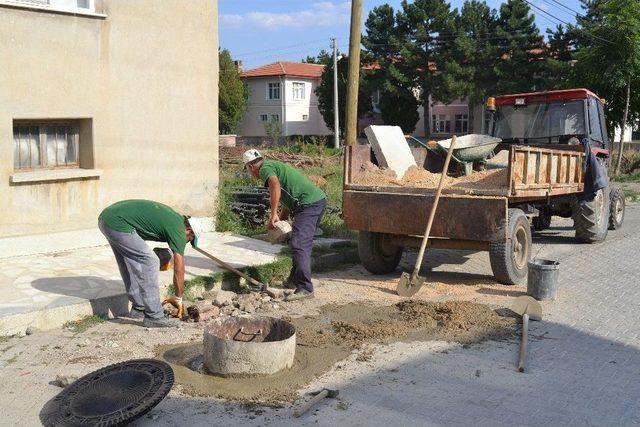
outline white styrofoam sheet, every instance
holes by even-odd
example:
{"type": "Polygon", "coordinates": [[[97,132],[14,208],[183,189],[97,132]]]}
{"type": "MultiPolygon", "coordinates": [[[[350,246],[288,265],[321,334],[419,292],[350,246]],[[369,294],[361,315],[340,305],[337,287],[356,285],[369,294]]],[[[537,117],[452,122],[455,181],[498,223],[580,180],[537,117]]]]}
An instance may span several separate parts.
{"type": "Polygon", "coordinates": [[[409,167],[416,166],[415,159],[400,127],[396,126],[380,126],[372,125],[365,128],[365,134],[373,150],[379,165],[394,171],[398,178],[402,178],[409,167]]]}

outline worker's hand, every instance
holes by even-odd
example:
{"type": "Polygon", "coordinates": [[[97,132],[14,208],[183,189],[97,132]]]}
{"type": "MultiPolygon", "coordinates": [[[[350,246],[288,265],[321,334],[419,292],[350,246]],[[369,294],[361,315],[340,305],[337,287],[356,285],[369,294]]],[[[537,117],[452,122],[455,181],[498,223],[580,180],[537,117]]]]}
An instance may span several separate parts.
{"type": "Polygon", "coordinates": [[[274,229],[276,228],[275,224],[280,221],[280,219],[277,213],[276,214],[272,214],[269,219],[268,225],[268,229],[274,229]]]}
{"type": "Polygon", "coordinates": [[[168,303],[175,307],[177,310],[177,314],[173,317],[176,317],[180,319],[183,317],[184,311],[184,306],[182,302],[182,297],[172,296],[165,298],[162,303],[163,305],[168,303]]]}

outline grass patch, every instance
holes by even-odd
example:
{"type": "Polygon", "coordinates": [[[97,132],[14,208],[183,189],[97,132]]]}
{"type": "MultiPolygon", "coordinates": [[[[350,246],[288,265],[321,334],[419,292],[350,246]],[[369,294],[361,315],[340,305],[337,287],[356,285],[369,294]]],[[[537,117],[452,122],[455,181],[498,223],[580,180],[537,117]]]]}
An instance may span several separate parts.
{"type": "Polygon", "coordinates": [[[623,192],[625,196],[625,200],[626,199],[631,202],[636,202],[640,201],[640,192],[636,191],[632,189],[623,188],[623,192]]]}
{"type": "Polygon", "coordinates": [[[97,325],[106,321],[108,317],[100,315],[88,315],[78,320],[66,322],[62,327],[75,333],[79,333],[84,332],[89,329],[97,325]]]}
{"type": "MultiPolygon", "coordinates": [[[[224,273],[220,272],[216,272],[209,275],[203,276],[196,276],[193,278],[184,281],[184,285],[183,300],[191,302],[195,301],[204,291],[212,289],[216,283],[222,282],[224,273]]],[[[173,283],[167,287],[167,295],[175,295],[175,287],[173,283]]]]}
{"type": "Polygon", "coordinates": [[[640,172],[634,172],[636,173],[626,174],[622,174],[615,177],[615,181],[618,182],[640,182],[640,172]]]}
{"type": "MultiPolygon", "coordinates": [[[[229,204],[233,201],[232,188],[240,186],[260,186],[258,182],[252,178],[237,165],[220,164],[220,182],[218,202],[216,214],[217,231],[233,233],[248,236],[267,233],[266,226],[262,224],[257,226],[245,220],[231,210],[229,204]]],[[[323,167],[319,166],[300,168],[301,172],[308,176],[312,175],[325,177],[327,183],[320,188],[326,193],[328,206],[341,208],[342,204],[343,172],[343,163],[339,161],[323,167]]],[[[346,229],[344,222],[338,213],[325,212],[320,225],[325,237],[346,238],[353,238],[355,233],[346,229]]],[[[296,144],[271,149],[270,151],[279,151],[296,154],[303,154],[311,156],[334,156],[340,151],[317,144],[296,144]]]]}

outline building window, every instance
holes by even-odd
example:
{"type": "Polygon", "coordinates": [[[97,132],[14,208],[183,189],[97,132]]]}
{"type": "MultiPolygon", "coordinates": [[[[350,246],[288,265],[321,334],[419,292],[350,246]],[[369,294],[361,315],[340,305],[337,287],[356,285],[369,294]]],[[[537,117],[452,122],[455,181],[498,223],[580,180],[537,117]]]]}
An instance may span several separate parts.
{"type": "Polygon", "coordinates": [[[279,100],[280,98],[280,84],[281,83],[278,82],[274,83],[268,83],[268,88],[267,99],[272,100],[279,100]]]}
{"type": "Polygon", "coordinates": [[[260,117],[261,122],[267,122],[268,120],[268,115],[266,114],[261,114],[260,117]]]}
{"type": "Polygon", "coordinates": [[[455,131],[457,134],[466,133],[468,132],[468,115],[466,114],[459,114],[455,115],[455,131]]]}
{"type": "Polygon", "coordinates": [[[450,122],[445,115],[433,115],[432,118],[433,128],[433,132],[438,133],[450,133],[450,122]]]}
{"type": "Polygon", "coordinates": [[[293,82],[292,85],[293,85],[293,89],[292,91],[294,100],[304,100],[305,98],[305,84],[301,82],[293,82]]]}
{"type": "Polygon", "coordinates": [[[24,122],[14,122],[13,130],[14,144],[14,170],[24,170],[44,168],[58,168],[79,167],[79,124],[75,121],[24,122]]]}
{"type": "Polygon", "coordinates": [[[91,11],[95,11],[95,0],[8,0],[9,2],[17,4],[28,5],[32,5],[46,7],[50,7],[56,9],[86,9],[91,11]]]}
{"type": "Polygon", "coordinates": [[[278,122],[280,121],[279,117],[279,114],[271,114],[271,121],[274,122],[278,122]]]}
{"type": "Polygon", "coordinates": [[[307,114],[303,114],[302,117],[302,121],[308,121],[309,117],[309,115],[307,114]]]}

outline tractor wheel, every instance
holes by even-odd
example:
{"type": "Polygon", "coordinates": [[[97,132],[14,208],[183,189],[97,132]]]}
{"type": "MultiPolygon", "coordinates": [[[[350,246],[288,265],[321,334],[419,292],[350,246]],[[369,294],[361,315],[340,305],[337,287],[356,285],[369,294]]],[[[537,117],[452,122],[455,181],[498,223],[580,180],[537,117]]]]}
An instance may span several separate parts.
{"type": "Polygon", "coordinates": [[[578,200],[573,207],[573,215],[575,234],[576,239],[582,242],[589,243],[601,242],[606,239],[609,223],[609,189],[605,188],[597,191],[595,197],[591,201],[578,200]]]}
{"type": "Polygon", "coordinates": [[[548,209],[544,208],[539,210],[540,212],[538,216],[534,218],[532,222],[533,226],[536,231],[542,231],[547,229],[551,226],[552,216],[548,209]]]}
{"type": "Polygon", "coordinates": [[[507,237],[506,241],[497,241],[490,244],[489,254],[491,267],[495,278],[501,283],[508,285],[523,284],[527,276],[528,265],[531,255],[532,247],[531,249],[532,242],[531,227],[525,213],[520,209],[508,209],[507,232],[507,237]]]}
{"type": "Polygon", "coordinates": [[[386,274],[394,271],[398,265],[402,256],[403,251],[403,247],[394,246],[387,243],[385,238],[385,234],[363,231],[359,231],[358,236],[358,251],[360,260],[365,269],[373,274],[386,274]]]}
{"type": "Polygon", "coordinates": [[[609,194],[610,202],[610,209],[608,230],[616,230],[621,228],[624,219],[625,213],[626,203],[624,193],[622,189],[616,186],[611,186],[609,194]]]}

